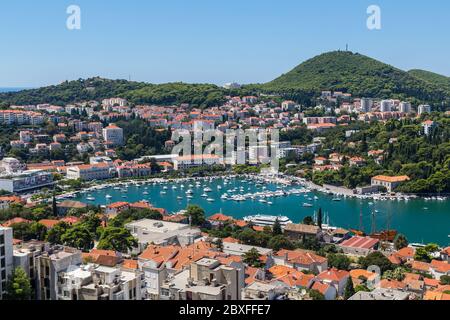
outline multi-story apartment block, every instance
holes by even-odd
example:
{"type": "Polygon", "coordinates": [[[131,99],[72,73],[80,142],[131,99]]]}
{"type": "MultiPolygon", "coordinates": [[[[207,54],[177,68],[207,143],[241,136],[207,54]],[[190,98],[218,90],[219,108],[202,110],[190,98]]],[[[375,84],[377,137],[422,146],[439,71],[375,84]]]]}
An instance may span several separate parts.
{"type": "Polygon", "coordinates": [[[103,129],[103,138],[106,144],[113,146],[119,146],[123,144],[123,129],[118,127],[118,126],[111,124],[109,126],[103,129]]]}
{"type": "Polygon", "coordinates": [[[73,266],[65,270],[58,273],[57,282],[57,289],[56,300],[142,300],[142,290],[144,287],[144,278],[142,273],[138,271],[124,271],[117,267],[102,266],[91,264],[73,266]]]}
{"type": "Polygon", "coordinates": [[[72,248],[62,247],[44,253],[38,257],[36,265],[37,265],[37,277],[36,298],[39,300],[57,300],[59,294],[58,290],[59,274],[61,272],[70,270],[71,267],[79,265],[82,263],[82,258],[81,251],[72,248]]]}
{"type": "Polygon", "coordinates": [[[218,260],[209,258],[203,258],[192,263],[189,268],[175,275],[161,287],[161,300],[240,300],[242,290],[245,286],[245,268],[242,262],[222,262],[218,260]]]}
{"type": "Polygon", "coordinates": [[[12,273],[13,263],[13,233],[11,228],[5,228],[0,226],[0,301],[6,292],[6,288],[9,275],[12,273]]]}

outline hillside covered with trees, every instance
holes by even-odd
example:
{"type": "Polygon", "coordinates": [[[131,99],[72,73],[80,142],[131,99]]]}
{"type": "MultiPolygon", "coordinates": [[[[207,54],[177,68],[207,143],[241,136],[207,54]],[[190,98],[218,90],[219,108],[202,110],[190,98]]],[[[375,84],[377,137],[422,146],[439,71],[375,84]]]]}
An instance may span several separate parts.
{"type": "Polygon", "coordinates": [[[450,98],[450,90],[441,87],[432,79],[426,81],[418,77],[413,73],[409,73],[363,55],[346,51],[336,51],[322,54],[304,62],[289,72],[270,82],[261,86],[265,90],[275,92],[294,90],[314,91],[318,93],[322,90],[330,90],[347,92],[360,97],[385,98],[395,98],[412,101],[413,103],[426,102],[441,102],[450,98]]]}

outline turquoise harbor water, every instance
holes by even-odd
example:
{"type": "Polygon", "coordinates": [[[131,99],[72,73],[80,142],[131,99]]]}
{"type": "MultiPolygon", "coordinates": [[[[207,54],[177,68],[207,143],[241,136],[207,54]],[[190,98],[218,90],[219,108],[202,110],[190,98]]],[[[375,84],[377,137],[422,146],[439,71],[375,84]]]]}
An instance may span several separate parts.
{"type": "MultiPolygon", "coordinates": [[[[196,187],[195,182],[170,182],[162,184],[145,184],[141,186],[130,185],[124,190],[117,190],[112,187],[105,189],[79,194],[75,200],[97,205],[105,205],[118,201],[135,202],[143,200],[147,200],[156,207],[164,208],[170,212],[176,212],[186,208],[188,204],[197,204],[204,208],[207,214],[211,215],[219,212],[237,218],[256,214],[285,215],[295,222],[300,222],[306,216],[312,216],[320,207],[329,217],[329,221],[331,225],[347,228],[359,228],[360,213],[362,209],[364,230],[370,233],[372,226],[372,212],[375,212],[376,230],[386,229],[389,223],[390,229],[395,229],[407,236],[410,242],[434,242],[446,247],[450,242],[450,201],[427,201],[423,200],[397,201],[375,201],[345,198],[338,202],[332,200],[332,196],[321,193],[312,192],[307,194],[292,194],[285,197],[275,197],[267,200],[273,205],[249,199],[242,202],[221,199],[221,195],[231,189],[238,188],[237,192],[231,194],[263,192],[263,186],[268,191],[277,191],[277,184],[267,183],[263,185],[258,185],[254,182],[241,179],[231,179],[226,186],[221,178],[213,181],[202,181],[200,187],[196,187]],[[213,198],[215,202],[210,202],[205,198],[201,197],[206,186],[212,189],[208,194],[208,198],[213,198]],[[192,189],[194,193],[192,199],[187,199],[186,194],[189,184],[193,185],[192,189]],[[310,203],[313,207],[303,207],[303,203],[310,203]],[[87,197],[92,197],[96,199],[89,201],[87,197]],[[184,189],[180,188],[182,184],[186,185],[184,189]],[[238,191],[243,186],[243,192],[238,191]],[[223,189],[218,189],[219,184],[223,189]],[[105,196],[110,194],[111,198],[105,196]],[[171,188],[176,185],[176,189],[171,188]]],[[[299,185],[291,187],[283,187],[283,190],[298,189],[299,185]]]]}

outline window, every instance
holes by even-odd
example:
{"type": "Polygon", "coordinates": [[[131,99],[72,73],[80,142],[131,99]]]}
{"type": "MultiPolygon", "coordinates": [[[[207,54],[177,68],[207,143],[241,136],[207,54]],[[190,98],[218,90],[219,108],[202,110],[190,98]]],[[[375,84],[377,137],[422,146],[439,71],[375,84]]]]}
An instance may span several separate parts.
{"type": "Polygon", "coordinates": [[[5,258],[1,258],[0,261],[0,268],[4,268],[5,266],[5,258]]]}
{"type": "Polygon", "coordinates": [[[0,247],[0,256],[5,256],[5,247],[0,247]]]}
{"type": "Polygon", "coordinates": [[[3,234],[1,234],[0,237],[0,245],[4,244],[5,240],[3,239],[5,239],[3,234]]]}

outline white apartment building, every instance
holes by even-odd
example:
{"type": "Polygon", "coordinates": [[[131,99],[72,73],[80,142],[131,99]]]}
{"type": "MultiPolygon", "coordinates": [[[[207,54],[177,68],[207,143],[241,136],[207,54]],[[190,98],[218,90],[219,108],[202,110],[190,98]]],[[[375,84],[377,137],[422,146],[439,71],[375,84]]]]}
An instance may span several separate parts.
{"type": "Polygon", "coordinates": [[[81,180],[85,181],[98,180],[102,180],[109,179],[115,176],[115,169],[110,164],[106,163],[97,163],[99,164],[87,165],[81,165],[69,167],[67,170],[67,178],[71,180],[81,180]]]}
{"type": "Polygon", "coordinates": [[[102,105],[107,108],[110,107],[114,106],[118,106],[122,107],[127,105],[128,103],[129,102],[125,99],[121,98],[109,98],[111,99],[106,99],[102,100],[102,105]]]}
{"type": "Polygon", "coordinates": [[[44,123],[44,116],[39,113],[30,111],[12,110],[0,110],[0,124],[9,125],[17,124],[18,125],[30,124],[33,125],[40,125],[44,123]]]}
{"type": "Polygon", "coordinates": [[[143,274],[139,271],[125,271],[115,267],[102,266],[90,264],[84,265],[73,265],[65,270],[58,273],[57,290],[56,300],[61,300],[142,300],[142,291],[145,287],[143,274]]]}
{"type": "Polygon", "coordinates": [[[361,112],[366,113],[371,111],[373,106],[373,102],[372,99],[366,98],[362,98],[361,101],[361,112]]]}
{"type": "Polygon", "coordinates": [[[392,110],[392,101],[390,100],[382,100],[380,103],[380,112],[391,112],[392,110]]]}
{"type": "Polygon", "coordinates": [[[424,113],[431,113],[431,106],[429,105],[419,105],[418,108],[418,115],[420,115],[424,113]]]}
{"type": "Polygon", "coordinates": [[[82,262],[82,258],[81,251],[71,248],[65,247],[61,247],[49,252],[46,252],[39,256],[36,262],[37,273],[36,296],[37,300],[57,300],[58,296],[58,277],[60,272],[68,271],[70,267],[80,265],[82,262]]]}
{"type": "Polygon", "coordinates": [[[123,129],[113,124],[110,124],[109,126],[103,129],[103,138],[105,142],[109,145],[115,146],[119,146],[123,144],[123,129]]]}
{"type": "Polygon", "coordinates": [[[231,262],[223,265],[219,260],[207,258],[204,258],[190,264],[190,268],[183,271],[175,275],[161,287],[161,291],[160,300],[240,300],[242,291],[245,286],[245,268],[242,262],[231,262]]]}
{"type": "Polygon", "coordinates": [[[6,293],[6,289],[8,278],[12,272],[13,268],[13,233],[11,228],[5,228],[0,226],[0,301],[5,293],[6,293]]]}
{"type": "Polygon", "coordinates": [[[399,111],[403,113],[410,113],[412,109],[411,106],[412,105],[408,102],[401,102],[399,106],[399,111]]]}

